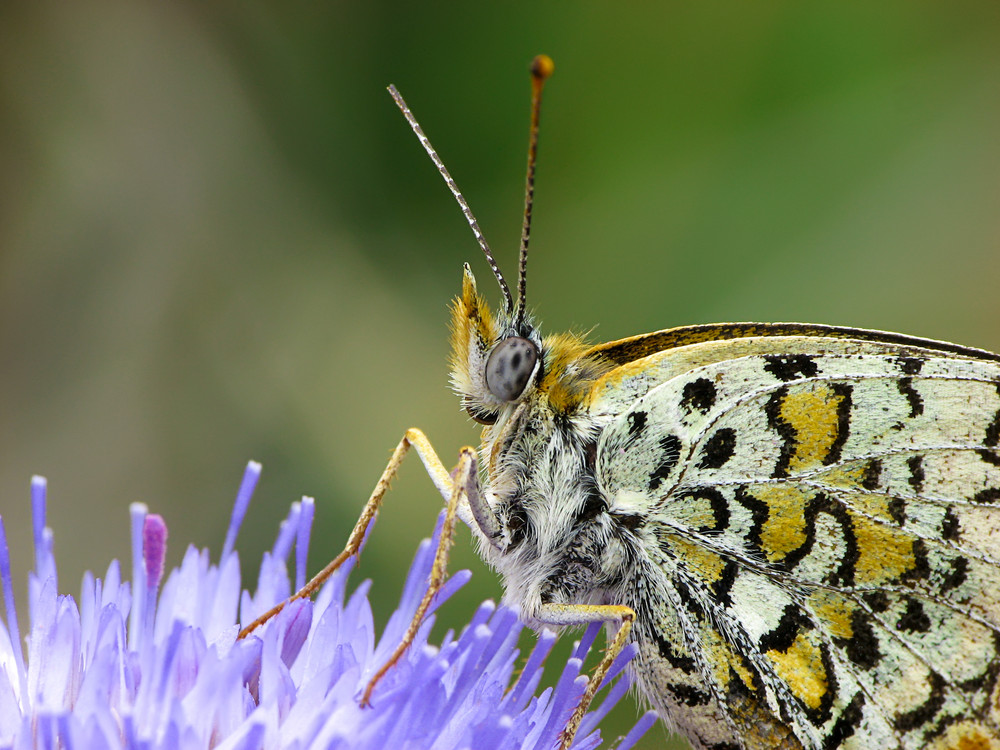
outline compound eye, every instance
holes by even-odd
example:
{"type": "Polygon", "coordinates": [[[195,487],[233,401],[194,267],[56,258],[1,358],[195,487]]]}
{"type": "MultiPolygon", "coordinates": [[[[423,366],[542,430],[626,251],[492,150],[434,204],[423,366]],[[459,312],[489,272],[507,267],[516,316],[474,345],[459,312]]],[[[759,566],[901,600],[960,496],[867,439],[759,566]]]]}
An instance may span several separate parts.
{"type": "Polygon", "coordinates": [[[538,350],[530,340],[519,337],[510,337],[499,343],[490,354],[486,367],[486,384],[491,393],[500,400],[509,402],[518,399],[524,391],[538,359],[538,350]]]}

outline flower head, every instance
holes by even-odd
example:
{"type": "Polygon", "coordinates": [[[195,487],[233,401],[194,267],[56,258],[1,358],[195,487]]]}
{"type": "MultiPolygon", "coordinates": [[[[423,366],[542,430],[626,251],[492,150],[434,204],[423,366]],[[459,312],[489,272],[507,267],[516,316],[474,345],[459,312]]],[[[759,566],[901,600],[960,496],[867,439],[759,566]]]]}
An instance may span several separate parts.
{"type": "MultiPolygon", "coordinates": [[[[433,617],[425,620],[412,646],[379,684],[369,708],[357,702],[368,681],[397,646],[421,599],[433,560],[434,542],[426,540],[418,548],[400,603],[380,637],[376,633],[364,583],[347,595],[350,560],[327,582],[314,601],[296,600],[251,638],[237,639],[240,626],[289,596],[292,589],[285,562],[295,547],[295,587],[303,583],[314,504],[310,498],[293,504],[271,551],[264,554],[254,595],[242,590],[235,541],[261,469],[250,463],[238,494],[220,561],[213,565],[207,551],[189,547],[180,566],[164,574],[167,524],[140,504],[131,506],[133,555],[131,581],[123,581],[118,561],[111,562],[103,579],[86,573],[79,598],[59,594],[51,531],[45,525],[46,482],[36,477],[32,484],[35,569],[29,576],[29,625],[24,659],[4,526],[0,518],[0,576],[7,615],[0,629],[0,747],[158,748],[551,748],[586,685],[579,666],[598,630],[591,626],[555,686],[538,692],[543,663],[556,636],[544,631],[516,680],[517,640],[521,627],[514,612],[487,602],[480,606],[459,636],[450,631],[437,646],[428,642],[433,617]]],[[[573,747],[594,748],[600,744],[597,722],[628,690],[624,676],[610,688],[602,704],[588,715],[573,747]]],[[[434,601],[434,609],[469,579],[468,571],[452,575],[434,601]]],[[[618,747],[629,748],[656,719],[646,714],[618,747]]],[[[631,654],[620,656],[607,680],[620,673],[631,654]]]]}

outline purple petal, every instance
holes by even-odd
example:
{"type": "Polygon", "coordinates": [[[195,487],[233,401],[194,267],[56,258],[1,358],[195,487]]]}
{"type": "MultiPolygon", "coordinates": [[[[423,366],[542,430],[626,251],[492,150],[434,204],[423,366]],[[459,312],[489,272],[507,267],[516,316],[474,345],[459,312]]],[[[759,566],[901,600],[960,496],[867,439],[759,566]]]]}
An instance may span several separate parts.
{"type": "Polygon", "coordinates": [[[2,517],[0,517],[0,583],[3,587],[7,627],[6,630],[7,640],[17,666],[17,682],[16,691],[18,696],[24,696],[28,684],[27,673],[21,642],[13,590],[9,551],[5,529],[2,517]]]}
{"type": "Polygon", "coordinates": [[[147,506],[141,503],[132,503],[129,507],[131,527],[131,533],[133,604],[131,611],[129,629],[129,646],[134,649],[138,647],[142,625],[145,621],[144,613],[146,597],[145,576],[143,560],[142,531],[145,517],[148,511],[147,506]]]}
{"type": "Polygon", "coordinates": [[[296,575],[295,586],[296,590],[300,589],[305,585],[310,535],[314,514],[315,501],[312,497],[302,496],[301,507],[296,539],[296,575]]]}
{"type": "Polygon", "coordinates": [[[653,725],[659,717],[655,711],[648,711],[641,717],[639,721],[629,732],[615,750],[630,750],[635,744],[653,725]]]}
{"type": "Polygon", "coordinates": [[[225,559],[232,551],[255,488],[260,476],[262,468],[260,463],[251,460],[246,467],[234,505],[223,548],[221,559],[225,559]]]}
{"type": "Polygon", "coordinates": [[[39,476],[33,476],[31,482],[33,533],[35,556],[36,574],[40,580],[56,577],[56,564],[52,553],[53,547],[53,539],[51,531],[46,526],[47,480],[39,476]]]}

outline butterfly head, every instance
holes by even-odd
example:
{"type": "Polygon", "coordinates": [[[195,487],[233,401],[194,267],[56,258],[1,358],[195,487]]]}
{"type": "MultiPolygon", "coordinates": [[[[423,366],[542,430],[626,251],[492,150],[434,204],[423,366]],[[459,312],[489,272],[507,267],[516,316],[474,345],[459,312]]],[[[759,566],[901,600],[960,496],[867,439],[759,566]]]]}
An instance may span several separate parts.
{"type": "Polygon", "coordinates": [[[526,264],[531,222],[541,94],[544,83],[554,70],[552,59],[540,54],[532,62],[532,103],[524,218],[520,246],[516,302],[470,210],[442,165],[439,169],[458,200],[493,272],[503,296],[504,308],[497,316],[492,315],[484,298],[479,295],[470,266],[465,265],[462,292],[454,303],[452,319],[452,382],[467,412],[477,421],[484,424],[495,424],[504,405],[523,401],[543,374],[542,340],[526,314],[526,264]]]}
{"type": "Polygon", "coordinates": [[[465,266],[462,292],[452,308],[452,382],[467,411],[475,420],[487,425],[496,423],[504,407],[524,401],[539,390],[545,391],[551,405],[558,411],[567,410],[580,403],[583,394],[599,368],[585,355],[583,341],[572,335],[552,337],[544,343],[526,313],[526,264],[531,225],[541,94],[544,83],[554,70],[554,63],[546,55],[538,55],[531,64],[532,90],[531,123],[524,214],[521,237],[516,301],[466,200],[398,91],[390,85],[390,93],[459,204],[498,282],[504,302],[502,311],[494,316],[478,291],[469,265],[465,266]]]}
{"type": "Polygon", "coordinates": [[[542,341],[540,335],[524,314],[520,312],[523,300],[514,308],[507,308],[494,316],[485,299],[478,293],[475,278],[467,264],[464,269],[462,294],[452,304],[452,383],[466,410],[473,419],[484,424],[493,424],[505,405],[521,401],[532,391],[542,375],[542,341]]]}

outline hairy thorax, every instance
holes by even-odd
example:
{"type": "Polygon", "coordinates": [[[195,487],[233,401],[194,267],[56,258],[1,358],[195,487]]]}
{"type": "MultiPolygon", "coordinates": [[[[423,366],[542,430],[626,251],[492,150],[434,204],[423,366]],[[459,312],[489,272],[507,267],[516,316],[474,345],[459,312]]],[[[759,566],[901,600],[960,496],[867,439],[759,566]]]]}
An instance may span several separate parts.
{"type": "Polygon", "coordinates": [[[537,624],[537,610],[544,604],[604,603],[619,599],[628,562],[636,552],[620,522],[610,512],[610,501],[600,490],[595,479],[594,464],[600,425],[583,413],[570,416],[553,411],[539,399],[521,404],[485,431],[481,459],[485,472],[483,490],[505,533],[500,550],[483,543],[483,556],[504,578],[506,603],[517,608],[526,622],[537,624]]]}

